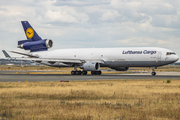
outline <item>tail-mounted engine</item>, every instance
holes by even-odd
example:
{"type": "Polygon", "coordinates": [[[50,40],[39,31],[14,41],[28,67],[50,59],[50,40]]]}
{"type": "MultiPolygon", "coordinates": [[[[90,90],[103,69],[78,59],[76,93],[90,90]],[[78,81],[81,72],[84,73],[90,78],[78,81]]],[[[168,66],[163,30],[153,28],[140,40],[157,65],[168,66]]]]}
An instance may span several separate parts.
{"type": "Polygon", "coordinates": [[[39,51],[43,51],[48,49],[52,47],[53,45],[53,41],[51,39],[47,39],[41,40],[33,41],[30,39],[28,40],[26,40],[18,41],[18,48],[24,49],[27,50],[31,50],[31,52],[39,51]]]}
{"type": "Polygon", "coordinates": [[[29,23],[28,21],[21,21],[25,34],[27,38],[27,40],[24,40],[18,41],[18,48],[24,49],[26,50],[30,50],[30,52],[43,51],[48,50],[49,47],[50,49],[53,45],[53,41],[49,39],[43,39],[40,37],[29,23]]]}

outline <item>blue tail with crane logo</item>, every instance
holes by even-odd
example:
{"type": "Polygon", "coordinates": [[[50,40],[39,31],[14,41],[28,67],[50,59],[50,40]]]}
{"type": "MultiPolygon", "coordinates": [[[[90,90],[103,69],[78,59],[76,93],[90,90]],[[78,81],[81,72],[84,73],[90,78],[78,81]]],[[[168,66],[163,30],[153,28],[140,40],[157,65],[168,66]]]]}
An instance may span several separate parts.
{"type": "Polygon", "coordinates": [[[33,28],[29,23],[28,21],[21,21],[23,27],[26,35],[27,39],[31,39],[33,41],[42,40],[42,39],[36,32],[33,28]]]}

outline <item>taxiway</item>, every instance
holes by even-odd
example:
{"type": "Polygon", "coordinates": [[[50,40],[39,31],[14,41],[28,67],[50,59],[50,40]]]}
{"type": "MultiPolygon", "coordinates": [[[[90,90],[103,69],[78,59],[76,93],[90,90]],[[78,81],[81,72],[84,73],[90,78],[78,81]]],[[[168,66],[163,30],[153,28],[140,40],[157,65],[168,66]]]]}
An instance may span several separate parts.
{"type": "Polygon", "coordinates": [[[150,73],[143,73],[125,74],[103,74],[99,76],[100,75],[76,75],[58,74],[5,74],[4,72],[0,72],[0,82],[17,82],[19,81],[23,82],[27,80],[30,81],[62,81],[85,80],[115,80],[134,79],[145,79],[143,80],[150,79],[179,79],[180,81],[180,72],[160,72],[155,76],[151,76],[150,73]]]}

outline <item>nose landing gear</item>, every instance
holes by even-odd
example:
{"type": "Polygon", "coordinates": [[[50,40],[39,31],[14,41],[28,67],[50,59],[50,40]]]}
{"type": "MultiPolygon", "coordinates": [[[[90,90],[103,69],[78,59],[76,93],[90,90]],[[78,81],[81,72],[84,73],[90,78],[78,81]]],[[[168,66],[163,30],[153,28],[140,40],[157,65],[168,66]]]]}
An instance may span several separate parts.
{"type": "Polygon", "coordinates": [[[151,73],[153,77],[154,76],[156,75],[156,72],[153,72],[151,73]]]}
{"type": "Polygon", "coordinates": [[[156,75],[156,73],[154,69],[155,69],[155,67],[151,67],[152,71],[151,75],[154,76],[156,75]]]}

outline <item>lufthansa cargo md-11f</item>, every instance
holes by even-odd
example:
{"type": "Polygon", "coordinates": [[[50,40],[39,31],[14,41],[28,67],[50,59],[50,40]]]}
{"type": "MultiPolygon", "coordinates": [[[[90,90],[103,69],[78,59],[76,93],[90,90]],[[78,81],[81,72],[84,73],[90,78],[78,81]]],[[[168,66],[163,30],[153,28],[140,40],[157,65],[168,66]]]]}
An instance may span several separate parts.
{"type": "Polygon", "coordinates": [[[26,60],[30,60],[46,65],[56,67],[74,67],[74,71],[70,71],[72,75],[86,75],[87,71],[91,71],[92,76],[93,75],[101,75],[100,67],[108,67],[117,71],[127,71],[129,67],[151,67],[152,69],[152,76],[156,75],[156,72],[154,70],[156,67],[170,64],[175,62],[180,58],[173,51],[166,49],[162,48],[150,47],[132,47],[110,48],[92,48],[70,49],[60,49],[56,50],[48,51],[47,50],[52,47],[53,43],[52,40],[48,39],[42,39],[36,32],[28,22],[29,21],[21,21],[22,25],[24,29],[27,39],[28,40],[24,40],[18,41],[18,48],[24,49],[26,50],[30,50],[30,53],[23,53],[12,51],[11,52],[23,55],[28,57],[16,58],[17,59],[26,60]],[[82,69],[82,71],[77,71],[77,67],[82,69]]]}

